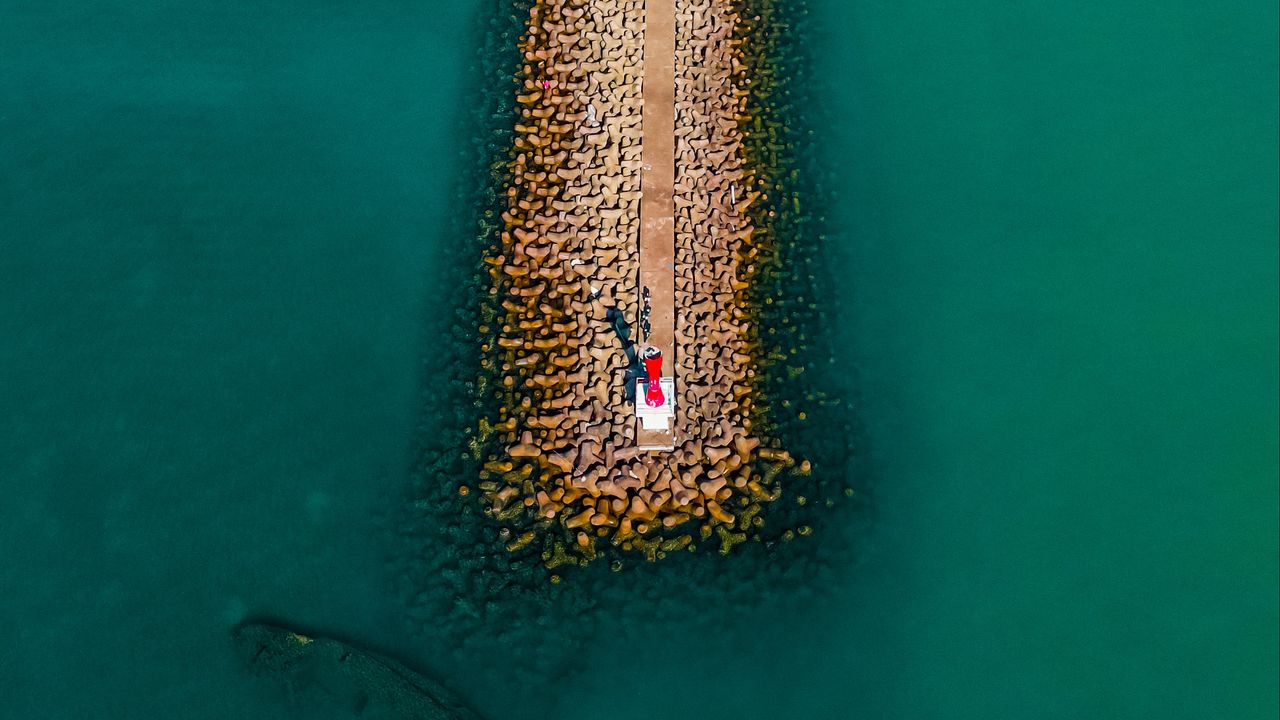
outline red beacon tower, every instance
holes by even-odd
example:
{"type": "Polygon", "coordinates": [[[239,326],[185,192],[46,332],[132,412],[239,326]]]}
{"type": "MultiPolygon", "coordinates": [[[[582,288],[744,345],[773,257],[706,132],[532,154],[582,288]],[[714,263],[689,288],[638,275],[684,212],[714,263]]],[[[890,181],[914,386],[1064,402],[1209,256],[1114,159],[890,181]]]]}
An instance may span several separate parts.
{"type": "Polygon", "coordinates": [[[656,346],[648,345],[641,350],[639,359],[643,362],[644,377],[635,379],[636,389],[634,394],[635,412],[640,424],[637,437],[637,447],[641,450],[655,451],[662,450],[671,450],[675,447],[674,406],[677,398],[673,377],[662,377],[663,354],[656,346]]]}
{"type": "Polygon", "coordinates": [[[661,407],[665,402],[664,394],[660,384],[662,369],[662,353],[658,348],[650,346],[644,350],[643,360],[647,381],[645,395],[645,403],[650,407],[661,407]]]}

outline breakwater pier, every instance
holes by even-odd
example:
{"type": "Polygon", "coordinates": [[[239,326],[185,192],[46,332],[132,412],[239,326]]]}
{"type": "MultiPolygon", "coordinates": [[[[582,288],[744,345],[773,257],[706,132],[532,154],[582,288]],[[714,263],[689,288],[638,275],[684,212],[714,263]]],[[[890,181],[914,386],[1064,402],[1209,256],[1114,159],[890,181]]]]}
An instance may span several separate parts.
{"type": "Polygon", "coordinates": [[[724,553],[762,526],[761,507],[779,497],[779,476],[811,471],[767,432],[769,408],[756,402],[771,350],[756,328],[764,295],[752,285],[771,256],[776,234],[757,227],[752,208],[767,197],[767,168],[752,168],[745,135],[761,123],[747,111],[754,73],[748,28],[731,0],[535,0],[529,4],[514,101],[518,118],[501,195],[504,207],[494,243],[484,258],[490,291],[481,308],[480,374],[475,384],[478,407],[486,408],[470,440],[470,455],[479,461],[478,477],[459,486],[463,496],[477,490],[485,513],[500,523],[509,552],[542,546],[546,567],[592,561],[602,544],[654,558],[712,540],[724,553]]]}

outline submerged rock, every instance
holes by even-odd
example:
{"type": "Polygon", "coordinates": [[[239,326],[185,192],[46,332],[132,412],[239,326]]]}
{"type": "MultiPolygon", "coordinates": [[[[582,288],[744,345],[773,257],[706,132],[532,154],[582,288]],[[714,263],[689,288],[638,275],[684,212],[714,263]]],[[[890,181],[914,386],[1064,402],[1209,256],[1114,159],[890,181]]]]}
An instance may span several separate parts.
{"type": "Polygon", "coordinates": [[[480,716],[444,687],[390,659],[329,638],[313,637],[268,624],[246,623],[232,631],[236,650],[255,672],[282,681],[294,699],[313,700],[349,708],[354,717],[384,720],[481,720],[480,716]]]}

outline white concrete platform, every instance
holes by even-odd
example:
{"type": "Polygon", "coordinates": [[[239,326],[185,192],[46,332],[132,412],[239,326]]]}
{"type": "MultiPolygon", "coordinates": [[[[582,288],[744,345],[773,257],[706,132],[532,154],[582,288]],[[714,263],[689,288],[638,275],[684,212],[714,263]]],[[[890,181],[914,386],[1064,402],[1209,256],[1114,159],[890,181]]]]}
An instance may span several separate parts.
{"type": "Polygon", "coordinates": [[[642,450],[670,450],[674,448],[674,436],[673,425],[675,413],[675,401],[674,378],[666,377],[658,381],[663,391],[664,401],[663,406],[651,407],[645,403],[645,381],[636,381],[636,416],[640,423],[641,432],[638,436],[638,447],[642,450]]]}

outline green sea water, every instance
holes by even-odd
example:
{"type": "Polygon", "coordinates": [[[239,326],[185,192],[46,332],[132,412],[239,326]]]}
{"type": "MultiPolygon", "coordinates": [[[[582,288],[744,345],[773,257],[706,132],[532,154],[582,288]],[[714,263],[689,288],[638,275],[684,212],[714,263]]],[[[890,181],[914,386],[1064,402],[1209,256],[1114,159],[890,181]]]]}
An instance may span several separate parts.
{"type": "Polygon", "coordinates": [[[402,501],[414,440],[454,417],[419,389],[450,290],[439,282],[453,246],[469,106],[484,91],[468,82],[483,9],[470,3],[247,4],[0,1],[0,624],[0,718],[291,717],[283,692],[249,679],[232,655],[227,631],[245,616],[270,615],[364,641],[438,673],[496,718],[1269,718],[1277,708],[1277,371],[1277,16],[1273,3],[1089,2],[1060,6],[811,0],[812,122],[830,178],[831,271],[840,283],[838,345],[868,450],[855,479],[864,496],[854,543],[822,588],[776,586],[772,593],[805,597],[803,611],[756,614],[725,629],[716,598],[686,616],[645,623],[623,607],[662,599],[603,597],[629,625],[602,634],[567,672],[549,669],[537,688],[509,681],[508,662],[539,668],[536,647],[481,646],[468,664],[441,664],[448,653],[414,639],[394,577],[389,521],[402,501]]]}

